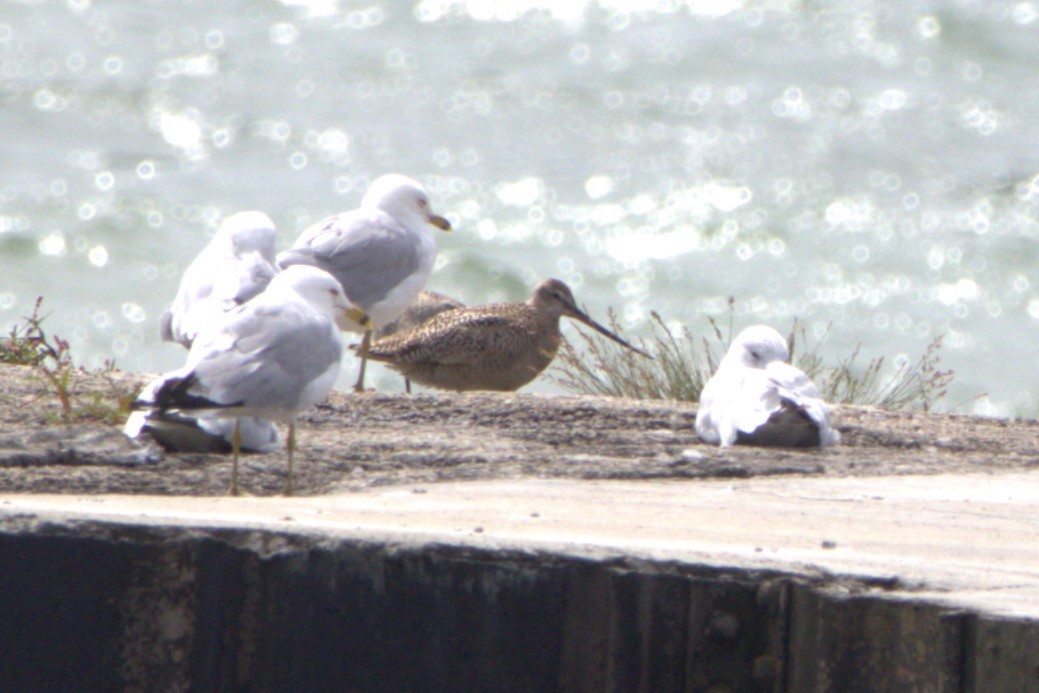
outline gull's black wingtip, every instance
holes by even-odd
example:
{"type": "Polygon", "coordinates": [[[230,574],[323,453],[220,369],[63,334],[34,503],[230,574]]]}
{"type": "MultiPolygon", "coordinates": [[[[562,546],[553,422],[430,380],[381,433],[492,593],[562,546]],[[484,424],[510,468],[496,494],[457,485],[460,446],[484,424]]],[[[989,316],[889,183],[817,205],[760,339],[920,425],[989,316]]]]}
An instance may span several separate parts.
{"type": "Polygon", "coordinates": [[[164,411],[175,410],[183,412],[190,411],[226,409],[242,406],[243,402],[227,403],[217,402],[206,397],[188,391],[199,382],[196,373],[192,372],[182,377],[172,377],[165,379],[155,391],[151,401],[138,399],[131,405],[131,409],[141,409],[152,408],[164,411]]]}

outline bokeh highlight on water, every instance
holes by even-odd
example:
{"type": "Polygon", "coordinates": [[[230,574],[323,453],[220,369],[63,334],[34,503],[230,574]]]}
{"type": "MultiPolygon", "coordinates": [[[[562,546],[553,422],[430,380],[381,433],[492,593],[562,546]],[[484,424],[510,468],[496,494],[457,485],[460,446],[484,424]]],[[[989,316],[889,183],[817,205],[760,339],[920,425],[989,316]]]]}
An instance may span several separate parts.
{"type": "MultiPolygon", "coordinates": [[[[79,360],[92,367],[111,357],[124,369],[159,371],[181,365],[184,352],[158,340],[157,316],[173,297],[180,274],[226,214],[255,207],[275,219],[283,247],[308,223],[355,206],[369,181],[383,172],[400,171],[420,179],[457,231],[444,238],[430,287],[473,303],[521,299],[540,278],[559,276],[597,318],[613,307],[632,334],[645,334],[649,310],[698,333],[736,297],[737,327],[764,321],[786,332],[795,315],[819,336],[833,323],[823,351],[838,359],[860,343],[863,355],[916,359],[935,335],[946,334],[943,365],[957,371],[948,405],[985,414],[1035,415],[1039,365],[1032,352],[1039,310],[1036,240],[1039,191],[1039,6],[1036,2],[696,1],[421,0],[413,3],[336,0],[245,2],[43,1],[7,2],[0,13],[0,273],[0,326],[10,329],[43,295],[50,329],[69,339],[79,360]]],[[[384,370],[375,377],[380,389],[401,390],[400,380],[384,370]]],[[[533,390],[553,391],[543,378],[533,390]]]]}

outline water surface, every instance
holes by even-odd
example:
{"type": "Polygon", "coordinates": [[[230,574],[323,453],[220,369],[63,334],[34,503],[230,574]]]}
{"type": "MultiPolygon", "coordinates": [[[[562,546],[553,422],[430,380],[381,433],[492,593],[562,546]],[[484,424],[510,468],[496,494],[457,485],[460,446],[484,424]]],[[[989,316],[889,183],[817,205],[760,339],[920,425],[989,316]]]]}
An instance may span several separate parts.
{"type": "MultiPolygon", "coordinates": [[[[541,278],[559,276],[600,319],[611,306],[633,334],[644,334],[649,310],[698,333],[736,297],[737,326],[765,321],[786,332],[795,315],[819,336],[832,324],[824,349],[835,361],[860,343],[865,355],[916,358],[936,335],[945,335],[943,365],[957,371],[948,406],[990,414],[1035,414],[1039,364],[1032,354],[1039,302],[1036,239],[1039,229],[1039,6],[1034,2],[699,1],[542,3],[537,0],[200,2],[46,0],[6,3],[0,13],[0,326],[16,323],[42,294],[51,330],[69,339],[79,360],[93,367],[112,357],[123,368],[154,371],[180,366],[184,352],[158,339],[157,316],[173,297],[180,274],[225,215],[252,207],[273,217],[286,247],[307,223],[356,205],[369,180],[391,170],[420,178],[457,232],[441,238],[441,253],[429,286],[471,303],[522,299],[541,278]]],[[[400,390],[396,376],[377,370],[379,388],[400,390]]],[[[552,391],[544,378],[531,389],[552,391]]]]}

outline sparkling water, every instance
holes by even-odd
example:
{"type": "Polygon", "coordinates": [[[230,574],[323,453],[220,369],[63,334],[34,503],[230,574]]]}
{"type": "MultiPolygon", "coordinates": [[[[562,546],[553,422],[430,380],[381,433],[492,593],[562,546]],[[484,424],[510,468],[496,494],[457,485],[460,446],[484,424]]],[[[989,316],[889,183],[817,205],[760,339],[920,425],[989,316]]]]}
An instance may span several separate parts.
{"type": "MultiPolygon", "coordinates": [[[[180,274],[226,214],[260,208],[275,220],[284,247],[311,221],[355,207],[369,181],[383,172],[405,172],[426,184],[436,210],[456,224],[453,235],[439,234],[441,253],[429,286],[472,304],[525,298],[538,279],[564,279],[595,318],[613,307],[629,335],[645,335],[650,310],[700,335],[734,296],[737,328],[760,321],[787,332],[795,315],[817,337],[833,324],[822,350],[834,362],[860,345],[863,355],[915,360],[936,335],[945,335],[942,365],[957,372],[946,406],[986,414],[1035,415],[1039,362],[1032,353],[1039,313],[1039,3],[954,0],[926,2],[691,0],[568,2],[557,0],[208,2],[141,0],[22,1],[0,6],[0,326],[10,329],[42,295],[49,329],[69,340],[78,361],[93,367],[112,357],[124,369],[160,371],[181,365],[184,350],[159,341],[157,318],[174,295],[180,274]]],[[[401,390],[400,378],[375,366],[374,381],[383,390],[401,390]]],[[[341,383],[353,382],[354,362],[348,358],[341,383]]],[[[554,391],[544,377],[530,390],[554,391]]]]}

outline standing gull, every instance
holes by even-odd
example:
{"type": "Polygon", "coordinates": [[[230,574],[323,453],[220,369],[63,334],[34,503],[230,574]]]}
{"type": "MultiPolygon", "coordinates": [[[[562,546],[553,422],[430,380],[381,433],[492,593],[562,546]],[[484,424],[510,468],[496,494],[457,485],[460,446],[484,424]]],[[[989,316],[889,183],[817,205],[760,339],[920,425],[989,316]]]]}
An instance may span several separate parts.
{"type": "MultiPolygon", "coordinates": [[[[184,368],[163,375],[146,388],[136,405],[187,414],[202,413],[228,418],[255,416],[289,423],[287,443],[288,463],[286,494],[291,494],[296,419],[299,413],[322,400],[331,390],[339,370],[343,346],[336,328],[358,332],[371,328],[366,314],[348,302],[338,282],[324,271],[310,267],[291,267],[276,275],[264,292],[229,314],[224,322],[197,334],[184,368]]],[[[240,425],[236,425],[233,437],[232,495],[238,492],[238,462],[241,439],[240,425]]]]}
{"type": "MultiPolygon", "coordinates": [[[[291,249],[277,256],[280,267],[302,264],[317,266],[331,273],[341,284],[350,302],[364,310],[370,317],[374,327],[382,326],[401,314],[424,286],[431,272],[437,249],[432,227],[447,231],[452,230],[449,221],[431,211],[428,195],[418,182],[399,174],[389,174],[374,180],[357,210],[327,218],[304,230],[291,249]]],[[[371,337],[371,330],[365,332],[360,348],[361,364],[355,390],[363,391],[365,368],[371,337]]]]}
{"type": "Polygon", "coordinates": [[[276,233],[274,225],[267,215],[257,211],[248,211],[235,214],[225,219],[212,239],[186,269],[173,302],[160,318],[161,338],[189,347],[200,330],[215,321],[222,319],[224,314],[262,292],[277,272],[275,261],[275,247],[276,233]]]}
{"type": "MultiPolygon", "coordinates": [[[[372,336],[373,340],[379,340],[394,334],[410,330],[420,326],[434,316],[447,310],[465,307],[463,303],[453,298],[437,292],[422,290],[414,301],[401,315],[375,330],[372,336]]],[[[404,377],[406,393],[411,393],[411,384],[409,379],[404,377]]]]}
{"type": "Polygon", "coordinates": [[[840,439],[839,432],[830,427],[828,408],[815,385],[800,369],[788,363],[789,353],[786,341],[775,329],[762,325],[745,328],[737,337],[702,391],[696,421],[696,432],[705,442],[725,446],[736,444],[788,447],[810,447],[837,444],[840,439]]]}
{"type": "Polygon", "coordinates": [[[445,311],[435,316],[420,327],[379,340],[371,345],[368,358],[387,363],[390,367],[416,383],[448,390],[486,390],[513,391],[530,382],[551,363],[561,342],[560,318],[564,316],[576,319],[633,351],[648,356],[593,320],[577,306],[570,289],[559,279],[549,279],[538,285],[527,302],[489,305],[445,311]]]}

